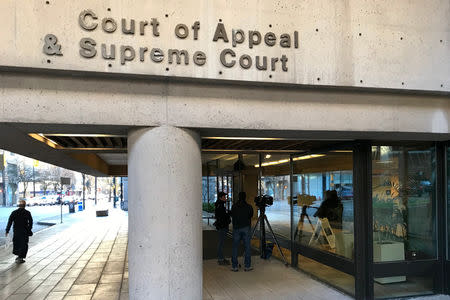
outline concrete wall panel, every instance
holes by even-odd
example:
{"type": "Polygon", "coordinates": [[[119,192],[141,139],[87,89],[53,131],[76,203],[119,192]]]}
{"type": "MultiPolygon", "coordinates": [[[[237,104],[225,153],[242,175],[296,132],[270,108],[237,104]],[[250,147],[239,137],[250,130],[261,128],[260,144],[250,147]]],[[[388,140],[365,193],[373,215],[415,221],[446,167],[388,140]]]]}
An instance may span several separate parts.
{"type": "Polygon", "coordinates": [[[4,0],[0,4],[0,66],[88,71],[97,72],[154,75],[165,77],[188,77],[260,82],[272,82],[314,85],[348,86],[441,91],[450,91],[450,4],[449,0],[415,1],[317,0],[293,0],[271,1],[245,0],[216,1],[204,0],[192,2],[174,0],[160,1],[123,1],[119,0],[103,1],[56,1],[4,0]],[[279,64],[276,71],[245,70],[237,65],[232,68],[222,67],[218,55],[224,48],[232,48],[238,55],[247,54],[255,60],[255,55],[280,58],[284,53],[287,57],[288,72],[281,71],[279,64]],[[288,33],[293,39],[294,31],[299,33],[299,47],[283,48],[278,44],[272,47],[263,44],[248,48],[248,30],[257,30],[264,34],[270,31],[275,33],[279,43],[281,34],[288,33]],[[100,30],[101,24],[93,31],[85,31],[78,23],[78,14],[87,9],[94,11],[100,24],[103,17],[113,17],[119,25],[118,30],[112,34],[100,30]],[[198,50],[206,53],[208,62],[203,66],[194,66],[191,56],[189,65],[169,65],[167,59],[167,49],[187,49],[191,55],[198,50]],[[137,51],[135,60],[121,65],[118,52],[114,60],[102,59],[100,47],[101,43],[115,44],[117,53],[121,45],[133,46],[137,51]],[[138,32],[140,20],[151,22],[151,18],[157,18],[160,24],[158,28],[159,36],[153,36],[151,26],[146,26],[145,34],[126,35],[120,32],[121,18],[125,18],[128,25],[133,18],[138,32]],[[166,53],[163,63],[152,63],[148,54],[144,62],[139,61],[139,47],[160,48],[166,53]],[[44,39],[47,34],[55,34],[64,56],[49,56],[43,53],[44,39]],[[90,59],[80,57],[79,41],[87,36],[97,42],[97,55],[90,59]],[[212,42],[217,23],[221,20],[226,28],[230,42],[212,42]],[[246,42],[233,48],[231,44],[232,29],[242,29],[247,36],[246,42]],[[187,24],[191,34],[185,39],[177,38],[173,30],[178,23],[187,24]],[[196,20],[200,22],[198,40],[194,40],[191,27],[196,20]]]}
{"type": "Polygon", "coordinates": [[[261,130],[370,131],[436,133],[449,133],[450,103],[448,96],[437,96],[322,90],[269,88],[189,83],[169,83],[154,81],[143,81],[61,78],[0,74],[0,122],[113,125],[140,126],[153,126],[166,125],[197,128],[254,129],[261,130]]]}

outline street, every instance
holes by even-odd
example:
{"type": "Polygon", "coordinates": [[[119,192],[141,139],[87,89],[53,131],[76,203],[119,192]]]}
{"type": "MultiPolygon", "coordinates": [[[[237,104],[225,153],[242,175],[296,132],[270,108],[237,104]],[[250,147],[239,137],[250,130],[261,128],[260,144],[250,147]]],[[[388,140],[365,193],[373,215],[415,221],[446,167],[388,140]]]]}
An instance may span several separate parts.
{"type": "MultiPolygon", "coordinates": [[[[61,207],[58,205],[51,205],[47,206],[27,206],[26,209],[30,211],[32,215],[33,219],[33,233],[49,227],[45,225],[38,225],[37,222],[43,220],[49,219],[56,220],[60,220],[61,211],[61,207]]],[[[17,207],[0,207],[0,246],[5,244],[5,231],[7,224],[9,216],[17,207]]],[[[64,221],[64,216],[69,214],[69,205],[63,205],[63,219],[64,221]]],[[[11,230],[12,233],[12,227],[11,230]]]]}

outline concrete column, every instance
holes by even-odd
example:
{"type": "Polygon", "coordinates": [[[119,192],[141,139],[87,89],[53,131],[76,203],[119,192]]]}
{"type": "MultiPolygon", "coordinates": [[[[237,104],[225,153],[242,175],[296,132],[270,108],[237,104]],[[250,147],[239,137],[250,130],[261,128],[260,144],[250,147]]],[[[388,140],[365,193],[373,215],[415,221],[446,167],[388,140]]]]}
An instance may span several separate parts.
{"type": "Polygon", "coordinates": [[[129,299],[202,299],[202,270],[201,185],[201,157],[199,136],[191,131],[173,127],[165,126],[161,127],[140,129],[130,133],[128,139],[129,212],[129,299]]]}

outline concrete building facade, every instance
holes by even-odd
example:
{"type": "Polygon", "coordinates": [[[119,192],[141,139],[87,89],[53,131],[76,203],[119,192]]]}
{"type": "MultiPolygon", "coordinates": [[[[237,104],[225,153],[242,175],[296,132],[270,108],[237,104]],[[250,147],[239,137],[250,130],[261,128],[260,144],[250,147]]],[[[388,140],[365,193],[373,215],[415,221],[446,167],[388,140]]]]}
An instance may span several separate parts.
{"type": "MultiPolygon", "coordinates": [[[[129,176],[129,212],[130,298],[135,299],[200,299],[202,291],[201,246],[201,179],[207,154],[258,154],[260,167],[262,153],[286,154],[294,170],[276,174],[290,175],[293,184],[298,155],[351,150],[350,165],[342,169],[352,172],[354,249],[346,260],[304,245],[287,246],[291,252],[339,269],[353,278],[353,295],[358,299],[374,298],[374,278],[391,278],[395,276],[432,277],[431,293],[448,293],[449,243],[447,167],[450,113],[450,2],[442,0],[421,1],[300,1],[288,0],[266,3],[259,1],[202,1],[191,3],[176,1],[78,1],[74,2],[7,0],[0,4],[1,33],[0,38],[0,134],[2,148],[71,169],[94,175],[129,176]],[[411,170],[427,179],[415,178],[418,182],[430,181],[429,216],[432,237],[423,259],[413,258],[421,251],[412,249],[412,237],[402,244],[409,249],[404,257],[374,262],[375,241],[373,220],[377,161],[384,163],[395,161],[401,186],[406,185],[401,177],[411,170]],[[251,143],[247,148],[240,147],[238,141],[266,141],[265,149],[251,143]],[[415,161],[415,153],[426,148],[426,163],[415,161]],[[283,148],[274,149],[276,141],[295,141],[283,148]],[[214,147],[206,141],[221,141],[214,147]]],[[[404,227],[412,230],[415,216],[403,191],[401,187],[396,207],[408,207],[404,227]]],[[[402,225],[394,233],[396,239],[404,234],[402,225]]],[[[254,180],[261,180],[261,173],[255,173],[254,180]]],[[[291,187],[291,199],[297,197],[291,187]]]]}

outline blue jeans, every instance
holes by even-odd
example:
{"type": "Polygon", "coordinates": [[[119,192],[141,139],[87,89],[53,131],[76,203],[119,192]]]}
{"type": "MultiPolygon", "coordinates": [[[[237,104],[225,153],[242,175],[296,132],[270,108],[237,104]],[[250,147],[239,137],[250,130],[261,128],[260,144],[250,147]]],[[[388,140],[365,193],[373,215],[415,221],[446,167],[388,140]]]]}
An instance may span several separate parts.
{"type": "Polygon", "coordinates": [[[228,228],[220,228],[222,229],[218,229],[218,242],[217,257],[219,261],[222,260],[224,260],[223,248],[226,235],[228,231],[228,228]]]}
{"type": "Polygon", "coordinates": [[[237,269],[238,265],[237,255],[238,253],[238,249],[241,239],[243,240],[244,244],[244,248],[245,252],[244,257],[244,262],[245,268],[249,268],[251,265],[251,259],[250,236],[250,226],[249,226],[237,229],[233,229],[233,233],[232,256],[232,267],[237,269]]]}

